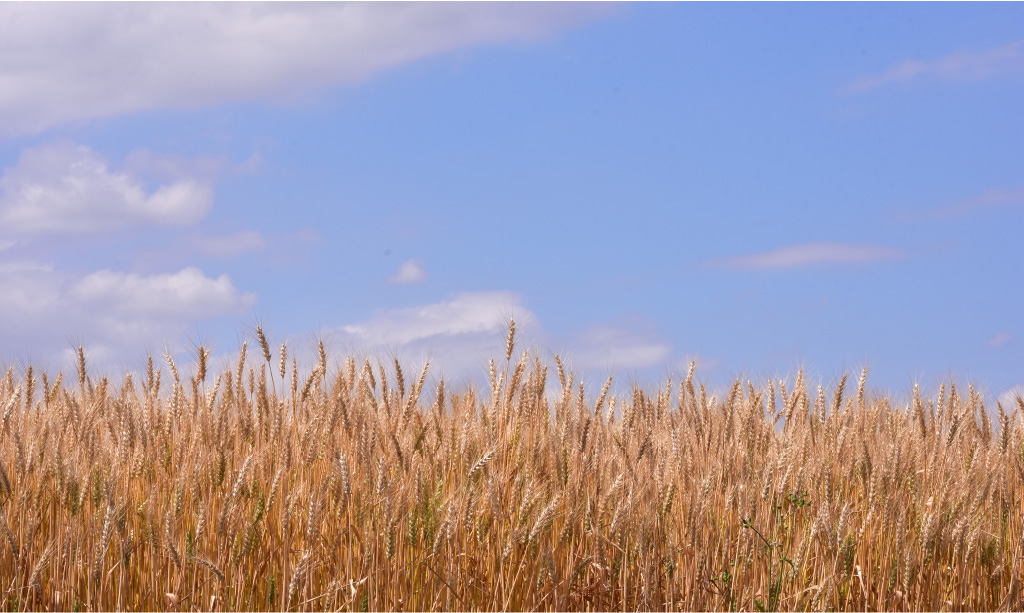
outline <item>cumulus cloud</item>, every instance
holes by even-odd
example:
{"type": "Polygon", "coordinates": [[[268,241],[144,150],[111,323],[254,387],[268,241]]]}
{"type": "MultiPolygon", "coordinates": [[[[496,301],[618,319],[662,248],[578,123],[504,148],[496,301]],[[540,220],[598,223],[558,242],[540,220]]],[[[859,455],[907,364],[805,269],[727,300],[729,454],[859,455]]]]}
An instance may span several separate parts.
{"type": "Polygon", "coordinates": [[[68,338],[81,339],[95,350],[132,355],[147,343],[159,345],[180,335],[196,322],[243,312],[255,304],[255,294],[240,293],[226,274],[212,279],[196,268],[186,268],[177,272],[148,275],[102,270],[83,275],[76,275],[57,270],[51,265],[32,262],[7,262],[0,266],[0,285],[6,289],[0,293],[0,343],[7,355],[23,351],[42,357],[58,355],[66,347],[68,338]]]}
{"type": "Polygon", "coordinates": [[[204,218],[213,205],[213,191],[210,183],[186,176],[148,191],[142,179],[127,173],[111,170],[103,157],[88,147],[66,143],[58,143],[23,150],[17,164],[6,169],[0,179],[0,235],[17,238],[45,233],[90,233],[116,229],[143,223],[175,226],[194,224],[204,218]]]}
{"type": "Polygon", "coordinates": [[[895,259],[907,255],[903,250],[879,245],[865,244],[848,244],[819,242],[787,246],[764,252],[737,256],[709,262],[711,266],[740,269],[781,269],[805,267],[812,265],[858,263],[895,259]]]}
{"type": "Polygon", "coordinates": [[[0,134],[12,135],[37,132],[59,123],[162,108],[190,108],[249,100],[286,100],[332,85],[358,82],[379,71],[421,58],[478,44],[531,41],[608,11],[604,6],[574,3],[310,3],[92,4],[65,5],[0,4],[0,35],[5,62],[0,84],[0,134]]]}
{"type": "Polygon", "coordinates": [[[216,260],[227,260],[245,257],[245,265],[264,267],[276,271],[288,271],[291,275],[298,269],[306,268],[314,262],[315,247],[324,242],[324,237],[310,227],[288,232],[264,232],[248,229],[220,234],[203,234],[197,228],[176,234],[170,241],[133,250],[124,256],[131,261],[134,270],[149,272],[171,269],[216,260]]]}
{"type": "Polygon", "coordinates": [[[967,81],[974,81],[1009,73],[1024,71],[1024,41],[1015,41],[1003,46],[980,51],[959,51],[931,60],[904,60],[878,74],[861,77],[848,84],[843,91],[848,94],[862,93],[888,85],[929,78],[948,82],[967,81]]]}
{"type": "Polygon", "coordinates": [[[426,274],[422,260],[410,259],[403,262],[395,274],[389,277],[389,282],[397,284],[411,284],[419,282],[426,278],[426,274]]]}

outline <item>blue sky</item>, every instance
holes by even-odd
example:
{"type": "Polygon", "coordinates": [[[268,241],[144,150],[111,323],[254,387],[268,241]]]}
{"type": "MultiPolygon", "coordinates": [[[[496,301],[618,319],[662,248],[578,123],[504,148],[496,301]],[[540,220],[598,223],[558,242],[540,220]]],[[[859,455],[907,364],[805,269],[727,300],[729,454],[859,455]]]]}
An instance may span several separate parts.
{"type": "Polygon", "coordinates": [[[503,327],[510,314],[542,357],[559,351],[590,379],[678,376],[696,358],[700,375],[719,385],[733,377],[785,376],[803,365],[824,382],[867,365],[874,384],[905,392],[917,380],[928,388],[952,374],[997,396],[1024,382],[1024,246],[1024,35],[1024,6],[1008,4],[428,4],[114,5],[3,4],[0,8],[0,297],[0,344],[5,364],[63,364],[72,343],[84,342],[95,364],[133,369],[147,350],[185,352],[199,339],[227,357],[256,322],[301,353],[322,337],[332,349],[422,361],[428,354],[449,377],[478,375],[503,349],[503,327]]]}

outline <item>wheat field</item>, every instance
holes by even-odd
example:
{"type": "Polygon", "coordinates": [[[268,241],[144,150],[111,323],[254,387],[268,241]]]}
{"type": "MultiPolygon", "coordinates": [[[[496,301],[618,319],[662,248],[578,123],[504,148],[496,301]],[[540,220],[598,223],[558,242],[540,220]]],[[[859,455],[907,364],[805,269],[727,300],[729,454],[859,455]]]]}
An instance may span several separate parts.
{"type": "Polygon", "coordinates": [[[318,362],[304,376],[285,345],[272,348],[259,327],[233,367],[209,373],[209,352],[200,346],[191,372],[181,372],[171,357],[150,358],[147,371],[112,380],[89,372],[80,347],[77,373],[66,376],[8,369],[0,384],[0,532],[0,589],[5,610],[624,610],[1018,610],[1024,607],[1021,486],[1024,479],[1024,439],[1017,418],[1024,405],[987,407],[976,390],[946,383],[903,404],[870,392],[865,371],[823,389],[798,374],[789,381],[740,381],[716,397],[690,371],[683,381],[664,381],[652,392],[635,385],[631,394],[610,394],[611,380],[591,391],[556,356],[551,364],[517,348],[512,324],[505,354],[490,362],[490,388],[448,389],[428,371],[404,372],[400,363],[328,357],[321,343],[318,362]]]}

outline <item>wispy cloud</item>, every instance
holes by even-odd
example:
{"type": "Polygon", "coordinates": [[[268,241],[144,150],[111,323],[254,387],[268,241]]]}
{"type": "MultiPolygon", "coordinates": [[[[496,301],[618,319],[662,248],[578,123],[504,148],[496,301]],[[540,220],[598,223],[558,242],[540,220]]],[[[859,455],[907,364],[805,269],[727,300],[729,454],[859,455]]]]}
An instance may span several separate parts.
{"type": "Polygon", "coordinates": [[[1012,336],[1008,333],[1003,331],[997,333],[992,337],[988,340],[988,344],[994,346],[999,346],[1003,345],[1012,340],[1012,336]]]}
{"type": "Polygon", "coordinates": [[[422,260],[410,259],[402,263],[396,273],[388,278],[389,282],[396,284],[412,284],[417,283],[425,279],[427,275],[422,260]]]}
{"type": "Polygon", "coordinates": [[[585,369],[612,370],[627,369],[641,369],[667,363],[672,353],[672,344],[649,330],[638,330],[630,327],[599,325],[590,328],[569,340],[566,351],[575,366],[585,369]]]}
{"type": "Polygon", "coordinates": [[[192,108],[251,100],[287,101],[333,85],[356,83],[377,72],[424,57],[481,44],[530,41],[610,11],[606,6],[575,3],[261,3],[113,5],[83,3],[71,5],[0,4],[0,38],[5,59],[0,97],[0,134],[15,135],[37,132],[62,122],[164,108],[192,108]]]}
{"type": "Polygon", "coordinates": [[[916,212],[912,211],[904,213],[899,218],[908,221],[920,221],[949,218],[969,214],[988,209],[1017,205],[1024,205],[1024,190],[991,190],[977,196],[934,209],[916,212]]]}
{"type": "Polygon", "coordinates": [[[575,368],[605,372],[647,368],[663,364],[668,366],[673,346],[657,333],[651,322],[636,319],[595,324],[578,333],[562,339],[549,338],[535,314],[525,306],[521,295],[508,291],[463,292],[443,302],[407,308],[382,311],[365,321],[342,326],[334,330],[332,341],[349,351],[365,351],[371,353],[393,353],[410,360],[431,358],[446,374],[461,377],[485,374],[489,358],[504,358],[507,327],[510,316],[515,319],[517,332],[517,352],[527,348],[543,353],[548,352],[544,347],[558,346],[557,352],[575,368]]]}
{"type": "Polygon", "coordinates": [[[739,269],[762,270],[797,268],[826,264],[853,264],[895,259],[907,255],[904,250],[885,246],[869,244],[851,244],[819,242],[787,246],[768,251],[731,257],[707,262],[708,266],[739,269]]]}
{"type": "Polygon", "coordinates": [[[253,230],[246,230],[231,234],[215,236],[200,236],[194,237],[193,242],[195,246],[201,253],[220,258],[231,258],[236,257],[244,253],[263,250],[269,245],[268,240],[261,232],[253,230]]]}
{"type": "Polygon", "coordinates": [[[213,205],[213,189],[209,181],[183,176],[149,191],[138,176],[125,172],[112,170],[104,158],[88,147],[69,143],[58,143],[26,149],[22,153],[16,165],[5,169],[0,179],[0,238],[17,239],[40,234],[57,233],[80,234],[105,231],[140,224],[177,226],[197,223],[204,218],[213,205]]]}
{"type": "Polygon", "coordinates": [[[956,51],[940,58],[925,60],[908,59],[893,65],[879,74],[865,76],[855,79],[843,88],[843,93],[850,94],[863,93],[896,83],[903,83],[921,79],[931,79],[949,82],[975,81],[1010,73],[1024,71],[1024,42],[1015,41],[1004,46],[980,51],[956,51]]]}
{"type": "Polygon", "coordinates": [[[676,373],[685,376],[689,369],[692,362],[695,368],[695,372],[705,375],[721,366],[724,361],[719,357],[706,356],[699,353],[693,353],[674,359],[670,366],[670,370],[676,373]]]}
{"type": "Polygon", "coordinates": [[[508,290],[459,293],[450,299],[436,303],[406,308],[382,311],[365,321],[342,326],[335,331],[333,341],[341,344],[344,350],[374,353],[397,352],[403,359],[416,360],[433,359],[435,364],[446,373],[464,376],[485,372],[488,359],[504,353],[504,336],[510,316],[515,319],[523,345],[527,345],[537,328],[537,320],[533,313],[524,306],[521,296],[508,290]]]}
{"type": "Polygon", "coordinates": [[[372,345],[409,344],[444,336],[490,334],[496,331],[501,332],[508,323],[509,315],[513,313],[518,323],[522,324],[535,319],[532,313],[523,306],[520,295],[507,291],[463,292],[448,300],[437,303],[401,309],[382,311],[366,322],[343,326],[340,331],[367,341],[372,345]]]}
{"type": "Polygon", "coordinates": [[[269,266],[275,269],[294,269],[307,267],[314,258],[315,251],[324,241],[322,235],[310,228],[303,228],[295,231],[279,233],[267,233],[252,229],[246,229],[220,234],[208,234],[201,232],[201,226],[175,233],[168,241],[129,251],[125,256],[132,264],[132,269],[136,271],[154,272],[178,268],[212,260],[228,260],[247,256],[247,266],[269,266]]]}
{"type": "Polygon", "coordinates": [[[188,157],[168,154],[147,149],[135,149],[127,155],[122,166],[122,171],[132,175],[160,181],[176,181],[184,179],[200,180],[206,182],[212,182],[224,175],[251,175],[258,171],[263,163],[263,156],[258,150],[253,152],[247,160],[235,163],[223,157],[198,156],[188,157]]]}

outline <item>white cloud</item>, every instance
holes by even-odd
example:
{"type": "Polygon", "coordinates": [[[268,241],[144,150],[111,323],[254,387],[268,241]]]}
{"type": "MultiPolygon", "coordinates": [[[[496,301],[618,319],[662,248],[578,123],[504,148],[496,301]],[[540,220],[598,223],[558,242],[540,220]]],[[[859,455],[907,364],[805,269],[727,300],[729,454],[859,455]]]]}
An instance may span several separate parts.
{"type": "Polygon", "coordinates": [[[712,266],[741,269],[778,269],[795,268],[823,264],[858,263],[893,259],[905,256],[904,250],[884,246],[868,244],[848,244],[819,242],[787,246],[764,252],[732,257],[714,261],[707,263],[712,266]]]}
{"type": "Polygon", "coordinates": [[[53,265],[26,261],[8,261],[0,264],[0,287],[4,287],[0,294],[0,320],[4,321],[4,326],[0,326],[0,331],[14,332],[22,328],[25,322],[39,318],[45,320],[60,302],[63,289],[61,276],[54,273],[53,265]]]}
{"type": "Polygon", "coordinates": [[[508,322],[510,312],[520,324],[535,317],[522,306],[520,297],[515,293],[502,291],[460,293],[451,300],[434,304],[382,312],[362,324],[348,325],[341,328],[342,332],[375,344],[408,344],[442,336],[470,335],[483,333],[487,334],[503,330],[508,322]]]}
{"type": "Polygon", "coordinates": [[[337,330],[336,337],[348,351],[375,353],[395,351],[405,360],[432,358],[437,366],[448,374],[467,375],[485,372],[488,358],[504,357],[506,333],[509,317],[515,318],[519,348],[527,348],[538,329],[535,315],[523,306],[521,298],[512,291],[462,292],[449,300],[427,305],[379,312],[367,321],[343,326],[337,330]]]}
{"type": "Polygon", "coordinates": [[[96,271],[83,278],[70,289],[70,298],[85,304],[101,307],[108,313],[131,315],[167,315],[184,319],[195,319],[210,315],[242,311],[255,302],[255,296],[251,294],[239,295],[228,275],[222,275],[216,279],[207,278],[198,268],[188,267],[176,273],[148,275],[143,275],[106,270],[96,271]]]}
{"type": "Polygon", "coordinates": [[[388,279],[391,283],[400,284],[410,284],[420,282],[426,278],[426,274],[422,260],[410,259],[403,262],[399,267],[398,271],[388,279]]]}
{"type": "Polygon", "coordinates": [[[218,235],[200,234],[197,229],[181,233],[168,242],[131,251],[123,256],[130,260],[134,270],[148,272],[178,268],[183,266],[194,265],[207,259],[230,259],[247,256],[246,265],[268,266],[276,270],[294,270],[308,267],[314,259],[316,246],[325,241],[321,235],[309,227],[290,232],[270,233],[249,229],[218,235]]]}
{"type": "Polygon", "coordinates": [[[24,150],[15,166],[5,169],[0,179],[0,234],[15,238],[44,233],[91,233],[126,227],[134,224],[181,225],[193,224],[203,219],[212,206],[213,196],[212,186],[208,182],[186,177],[148,191],[142,180],[127,173],[112,171],[101,156],[88,147],[66,143],[41,146],[24,150]]]}
{"type": "Polygon", "coordinates": [[[508,319],[514,317],[517,332],[516,355],[526,348],[545,356],[547,347],[559,345],[558,353],[576,368],[604,371],[639,369],[668,364],[672,349],[671,344],[658,336],[648,321],[633,321],[597,325],[563,341],[553,341],[546,336],[535,314],[525,307],[519,295],[505,291],[460,293],[450,300],[421,306],[380,312],[367,321],[343,326],[333,335],[346,351],[366,352],[372,355],[392,352],[404,360],[433,358],[435,365],[449,376],[478,376],[486,374],[488,359],[504,362],[508,319]]]}
{"type": "Polygon", "coordinates": [[[359,81],[375,73],[406,62],[473,45],[534,40],[610,10],[604,6],[574,3],[236,3],[98,4],[79,3],[66,5],[0,4],[0,43],[5,60],[0,82],[0,134],[15,135],[40,131],[59,123],[161,108],[191,108],[248,100],[284,100],[298,98],[320,88],[359,81]]]}
{"type": "Polygon", "coordinates": [[[892,66],[880,74],[861,77],[853,81],[844,88],[844,92],[849,94],[866,92],[883,86],[925,78],[931,78],[944,81],[974,81],[1003,74],[1024,71],[1024,44],[1019,40],[1000,47],[979,51],[958,51],[934,60],[905,60],[892,66]]]}
{"type": "Polygon", "coordinates": [[[1004,331],[1000,331],[987,341],[991,346],[999,346],[1003,345],[1012,340],[1012,336],[1008,333],[1004,331]]]}
{"type": "Polygon", "coordinates": [[[1006,390],[998,396],[998,400],[1002,405],[1005,411],[1012,412],[1018,407],[1018,397],[1024,399],[1024,384],[1020,384],[1012,387],[1006,390]]]}
{"type": "Polygon", "coordinates": [[[569,342],[567,351],[576,366],[583,369],[617,370],[622,369],[642,369],[667,363],[672,353],[671,344],[650,332],[642,332],[621,327],[597,326],[589,329],[569,342]]]}
{"type": "Polygon", "coordinates": [[[240,293],[226,274],[212,279],[193,267],[173,273],[142,275],[106,270],[97,271],[81,276],[55,270],[51,265],[32,262],[6,262],[0,268],[0,322],[0,343],[6,356],[22,352],[30,352],[37,357],[56,356],[67,347],[68,339],[79,339],[92,349],[124,358],[135,355],[146,345],[159,346],[188,331],[189,326],[197,322],[243,312],[255,303],[255,295],[240,293]]]}
{"type": "Polygon", "coordinates": [[[710,372],[721,366],[723,362],[722,358],[705,356],[699,353],[687,354],[675,360],[670,364],[670,372],[675,373],[675,376],[685,376],[689,369],[691,363],[695,363],[695,373],[700,376],[705,376],[710,372]]]}

